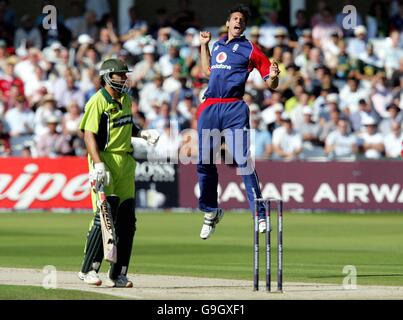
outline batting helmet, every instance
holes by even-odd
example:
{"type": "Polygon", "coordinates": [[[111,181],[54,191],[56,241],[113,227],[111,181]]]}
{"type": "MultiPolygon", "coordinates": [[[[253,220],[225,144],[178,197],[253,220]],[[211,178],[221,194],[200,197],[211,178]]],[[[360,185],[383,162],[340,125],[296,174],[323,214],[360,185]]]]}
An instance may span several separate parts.
{"type": "Polygon", "coordinates": [[[112,88],[116,91],[120,93],[127,92],[130,87],[128,79],[124,80],[116,80],[111,77],[113,73],[123,73],[125,74],[130,72],[126,64],[122,61],[118,59],[106,59],[102,64],[100,68],[99,74],[102,80],[112,88]]]}

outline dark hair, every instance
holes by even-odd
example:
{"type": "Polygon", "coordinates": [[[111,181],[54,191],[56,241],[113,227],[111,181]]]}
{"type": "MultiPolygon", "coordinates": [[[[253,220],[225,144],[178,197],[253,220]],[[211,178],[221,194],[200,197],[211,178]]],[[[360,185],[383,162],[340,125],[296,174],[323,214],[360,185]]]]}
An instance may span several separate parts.
{"type": "Polygon", "coordinates": [[[238,12],[242,14],[244,16],[245,20],[245,24],[247,24],[250,16],[251,14],[250,8],[242,4],[239,4],[230,9],[228,13],[227,21],[229,21],[232,14],[236,12],[238,12]]]}
{"type": "Polygon", "coordinates": [[[376,7],[379,6],[380,6],[382,19],[383,18],[389,19],[388,18],[388,12],[386,6],[381,2],[383,1],[376,0],[374,1],[372,1],[369,8],[368,15],[374,17],[376,16],[376,7]]]}

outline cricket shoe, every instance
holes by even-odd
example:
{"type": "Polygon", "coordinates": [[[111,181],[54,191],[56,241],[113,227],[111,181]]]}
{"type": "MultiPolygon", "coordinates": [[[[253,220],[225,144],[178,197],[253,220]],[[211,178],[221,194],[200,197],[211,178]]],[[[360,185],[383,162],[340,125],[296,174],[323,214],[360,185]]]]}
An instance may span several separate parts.
{"type": "Polygon", "coordinates": [[[200,234],[200,238],[204,240],[208,239],[214,232],[216,226],[222,218],[224,214],[224,212],[222,209],[218,208],[215,212],[211,212],[205,213],[204,217],[204,221],[200,234]]]}
{"type": "Polygon", "coordinates": [[[132,288],[133,286],[133,282],[128,279],[127,276],[123,275],[119,275],[115,280],[109,278],[107,279],[105,284],[107,287],[126,288],[132,288]]]}
{"type": "Polygon", "coordinates": [[[260,233],[265,233],[267,229],[266,219],[259,219],[258,224],[258,228],[260,233]]]}
{"type": "Polygon", "coordinates": [[[100,279],[98,273],[94,270],[92,270],[87,273],[84,273],[80,271],[78,274],[79,279],[90,285],[94,285],[99,286],[102,284],[102,280],[100,279]]]}

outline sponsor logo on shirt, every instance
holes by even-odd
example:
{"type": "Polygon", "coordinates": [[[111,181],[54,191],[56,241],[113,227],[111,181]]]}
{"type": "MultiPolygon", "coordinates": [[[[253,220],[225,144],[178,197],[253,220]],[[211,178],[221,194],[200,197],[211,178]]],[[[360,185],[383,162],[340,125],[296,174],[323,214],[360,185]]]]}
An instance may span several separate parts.
{"type": "Polygon", "coordinates": [[[227,59],[227,54],[224,52],[220,52],[216,57],[216,59],[217,63],[221,63],[220,64],[226,61],[227,59]]]}
{"type": "Polygon", "coordinates": [[[130,115],[126,115],[121,117],[117,119],[114,119],[113,122],[113,127],[115,128],[130,124],[132,124],[132,116],[130,115]]]}
{"type": "Polygon", "coordinates": [[[212,69],[222,69],[231,70],[232,68],[231,66],[222,64],[214,64],[216,65],[212,65],[211,68],[212,69]]]}
{"type": "Polygon", "coordinates": [[[216,62],[219,64],[215,64],[211,66],[211,69],[222,69],[231,70],[232,67],[229,65],[222,64],[227,60],[227,54],[224,52],[220,52],[216,57],[216,62]]]}

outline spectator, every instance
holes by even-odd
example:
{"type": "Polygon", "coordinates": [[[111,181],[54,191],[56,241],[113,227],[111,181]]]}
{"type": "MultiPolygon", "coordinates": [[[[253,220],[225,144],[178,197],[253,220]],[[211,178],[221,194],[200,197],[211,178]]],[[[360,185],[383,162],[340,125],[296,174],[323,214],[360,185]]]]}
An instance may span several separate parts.
{"type": "Polygon", "coordinates": [[[263,51],[265,49],[260,45],[259,40],[260,35],[261,37],[260,28],[257,26],[252,26],[250,29],[249,34],[249,38],[253,45],[257,46],[259,49],[263,51]]]}
{"type": "Polygon", "coordinates": [[[327,43],[331,40],[331,35],[336,32],[341,38],[343,35],[342,31],[336,23],[334,19],[333,13],[329,7],[325,7],[322,12],[323,20],[314,26],[312,31],[312,35],[315,45],[319,48],[325,47],[327,43]]]}
{"type": "Polygon", "coordinates": [[[374,48],[372,43],[368,43],[366,47],[366,50],[358,54],[357,59],[358,57],[357,65],[358,63],[358,68],[360,72],[363,76],[364,78],[368,78],[369,80],[377,73],[381,71],[383,71],[383,63],[379,56],[375,53],[374,48]]]}
{"type": "Polygon", "coordinates": [[[160,73],[161,71],[158,64],[155,61],[155,49],[153,45],[148,45],[143,48],[143,59],[136,64],[133,71],[133,80],[137,85],[139,89],[143,88],[146,83],[152,82],[156,75],[160,73]]]}
{"type": "Polygon", "coordinates": [[[390,23],[390,27],[392,30],[396,30],[402,32],[403,30],[403,3],[401,0],[399,3],[399,10],[396,14],[391,17],[390,23]]]}
{"type": "MultiPolygon", "coordinates": [[[[295,57],[295,64],[300,68],[301,72],[301,73],[304,77],[308,77],[308,63],[310,55],[310,52],[313,47],[313,43],[304,43],[301,45],[302,49],[301,50],[296,52],[295,57]]],[[[305,30],[304,33],[306,32],[305,30]]]]}
{"type": "Polygon", "coordinates": [[[33,111],[28,108],[26,104],[26,98],[20,94],[17,98],[15,107],[11,107],[5,114],[5,125],[8,127],[11,140],[10,139],[12,154],[16,156],[20,155],[23,144],[32,140],[34,120],[35,115],[33,111]]]}
{"type": "Polygon", "coordinates": [[[7,44],[11,46],[13,44],[14,34],[14,18],[15,14],[14,13],[9,7],[8,9],[9,4],[7,0],[1,0],[0,3],[0,39],[3,39],[7,46],[7,44]]]}
{"type": "Polygon", "coordinates": [[[190,27],[199,28],[199,23],[197,20],[196,15],[194,11],[190,9],[190,0],[178,0],[178,6],[179,10],[173,14],[172,23],[173,28],[174,28],[179,32],[182,34],[190,27]]]}
{"type": "Polygon", "coordinates": [[[368,38],[370,39],[386,37],[388,33],[388,22],[389,18],[388,15],[387,8],[383,2],[379,0],[373,0],[370,5],[369,11],[366,17],[366,21],[368,28],[368,38]]]}
{"type": "Polygon", "coordinates": [[[12,86],[16,86],[18,89],[19,94],[23,95],[24,93],[24,84],[20,78],[16,76],[14,71],[14,67],[16,63],[16,59],[12,57],[11,57],[6,60],[6,66],[3,74],[0,75],[0,89],[1,95],[6,102],[10,95],[10,91],[12,86]]]}
{"type": "Polygon", "coordinates": [[[260,27],[260,35],[259,42],[262,47],[266,49],[270,49],[274,47],[276,42],[275,35],[277,28],[281,27],[285,27],[278,22],[279,18],[278,11],[274,10],[271,10],[266,12],[264,16],[265,22],[260,27]]]}
{"type": "Polygon", "coordinates": [[[311,27],[315,27],[317,24],[321,23],[324,19],[325,12],[324,11],[327,7],[326,1],[321,0],[317,2],[317,10],[313,16],[311,18],[311,27]]]}
{"type": "Polygon", "coordinates": [[[61,125],[62,129],[62,133],[67,139],[74,152],[75,155],[81,156],[85,155],[86,150],[85,145],[83,139],[83,134],[81,130],[79,130],[79,125],[81,121],[83,115],[78,104],[73,100],[67,107],[67,113],[63,114],[61,125]]]}
{"type": "Polygon", "coordinates": [[[68,74],[67,78],[65,79],[66,81],[66,87],[65,91],[62,92],[58,100],[57,99],[59,109],[65,110],[67,106],[71,101],[76,101],[82,111],[84,107],[84,95],[76,84],[74,77],[72,74],[68,74]]]}
{"type": "Polygon", "coordinates": [[[282,120],[281,118],[284,111],[284,108],[282,104],[278,103],[276,103],[270,108],[273,108],[274,116],[274,120],[271,122],[267,124],[267,128],[270,134],[273,135],[274,130],[281,127],[282,125],[282,120]]]}
{"type": "Polygon", "coordinates": [[[199,58],[200,46],[199,32],[194,28],[190,28],[185,31],[185,43],[180,50],[180,55],[184,60],[184,64],[183,69],[188,73],[191,69],[196,63],[199,58]]]}
{"type": "MultiPolygon", "coordinates": [[[[393,72],[390,80],[391,84],[394,88],[399,87],[401,82],[403,78],[403,57],[402,57],[399,62],[399,69],[398,69],[393,72]]],[[[399,88],[399,91],[400,93],[402,89],[399,88]]]]}
{"type": "Polygon", "coordinates": [[[137,10],[135,6],[131,6],[129,10],[129,24],[123,28],[122,33],[123,33],[122,38],[123,41],[126,41],[130,35],[131,31],[138,31],[142,34],[148,29],[148,25],[146,21],[139,19],[138,16],[137,10]]]}
{"type": "Polygon", "coordinates": [[[272,140],[274,153],[277,159],[290,160],[298,159],[300,154],[302,150],[302,138],[299,132],[293,129],[293,126],[291,120],[286,113],[283,113],[281,118],[282,122],[282,126],[274,130],[272,140]]]}
{"type": "Polygon", "coordinates": [[[178,158],[179,150],[181,143],[181,136],[177,134],[177,132],[171,126],[171,121],[165,121],[162,127],[162,133],[159,139],[159,142],[155,149],[157,154],[160,159],[169,159],[173,160],[178,158]]]}
{"type": "Polygon", "coordinates": [[[392,127],[392,123],[394,122],[403,123],[403,113],[400,108],[396,103],[392,103],[386,107],[386,109],[388,113],[388,117],[383,118],[379,126],[380,131],[384,136],[390,133],[391,133],[392,127]]]}
{"type": "Polygon", "coordinates": [[[17,29],[15,33],[14,46],[16,48],[22,47],[27,48],[34,47],[38,49],[42,49],[42,39],[40,31],[34,24],[32,17],[27,14],[22,17],[20,21],[21,27],[17,29]]]}
{"type": "Polygon", "coordinates": [[[326,121],[324,117],[320,119],[319,140],[323,143],[325,142],[330,133],[336,130],[337,130],[339,121],[341,117],[339,109],[338,110],[337,105],[333,104],[329,104],[328,106],[329,110],[329,121],[326,121]]]}
{"type": "MultiPolygon", "coordinates": [[[[25,125],[29,128],[33,126],[37,135],[48,130],[44,114],[56,114],[62,122],[63,133],[74,151],[69,154],[84,155],[81,137],[74,137],[74,129],[81,116],[81,107],[90,96],[101,88],[98,70],[101,59],[110,56],[123,60],[134,69],[130,93],[133,97],[133,118],[143,129],[153,125],[162,129],[168,118],[172,132],[195,126],[196,107],[202,101],[208,79],[201,70],[198,30],[194,27],[183,29],[182,33],[172,28],[172,22],[167,19],[167,10],[159,10],[156,24],[139,19],[140,15],[134,8],[130,11],[131,23],[123,33],[117,31],[104,3],[92,1],[93,9],[80,10],[85,1],[71,0],[71,18],[58,15],[57,30],[41,30],[44,49],[21,45],[14,54],[12,46],[15,39],[12,18],[7,1],[0,0],[0,114],[9,134],[9,127],[5,114],[16,107],[22,95],[26,97],[25,108],[33,110],[38,126],[33,120],[25,125]],[[50,93],[58,103],[56,112],[52,103],[45,107],[42,102],[50,93]]],[[[342,35],[339,28],[345,14],[338,14],[335,21],[329,16],[326,1],[320,1],[318,14],[313,17],[314,30],[308,29],[306,12],[298,10],[296,25],[287,30],[282,26],[281,1],[252,0],[262,11],[266,24],[253,26],[248,30],[251,42],[262,49],[271,60],[278,60],[281,71],[280,84],[275,92],[264,89],[262,78],[255,69],[250,71],[244,98],[250,109],[250,119],[261,116],[259,134],[264,137],[266,132],[274,138],[273,132],[286,124],[280,118],[285,109],[292,122],[292,130],[299,132],[302,142],[301,158],[320,157],[325,153],[321,147],[332,132],[337,130],[340,117],[352,123],[346,135],[362,135],[362,123],[368,116],[377,120],[379,131],[384,137],[392,132],[395,123],[403,124],[403,92],[403,39],[398,30],[401,17],[398,0],[391,0],[389,11],[392,19],[388,19],[388,6],[382,1],[371,1],[371,18],[367,15],[364,21],[357,20],[359,26],[342,35]],[[261,46],[266,39],[271,45],[261,46]],[[368,34],[364,39],[365,26],[368,34]],[[319,138],[315,140],[315,129],[319,138]]],[[[21,155],[27,147],[26,155],[37,156],[29,130],[20,135],[10,137],[12,155],[21,155]]],[[[18,113],[14,126],[19,128],[26,113],[18,113]]],[[[228,32],[225,25],[216,32],[221,36],[228,32]]],[[[42,21],[44,13],[37,16],[36,25],[42,21]]],[[[194,148],[187,146],[186,152],[194,153],[194,148]]]]}
{"type": "Polygon", "coordinates": [[[51,117],[55,117],[58,119],[62,119],[62,112],[55,107],[57,103],[52,94],[48,94],[43,97],[41,104],[38,108],[35,113],[34,124],[34,132],[37,137],[39,137],[44,134],[48,132],[48,119],[51,117]]]}
{"type": "Polygon", "coordinates": [[[15,20],[15,11],[11,8],[9,4],[9,0],[1,0],[0,3],[0,15],[2,16],[3,20],[7,22],[9,25],[14,26],[15,20]]]}
{"type": "Polygon", "coordinates": [[[347,48],[347,52],[351,58],[358,59],[362,53],[366,51],[367,43],[367,31],[366,27],[362,25],[359,25],[355,28],[354,33],[355,37],[349,40],[347,48]]]}
{"type": "Polygon", "coordinates": [[[87,35],[93,39],[97,39],[97,38],[99,31],[97,24],[97,15],[95,11],[86,9],[88,10],[84,13],[84,20],[80,20],[75,32],[77,36],[86,34],[87,35]]]}
{"type": "Polygon", "coordinates": [[[175,40],[171,40],[170,43],[168,47],[168,53],[162,56],[159,60],[159,64],[161,71],[162,76],[167,77],[171,76],[173,72],[174,66],[174,65],[178,64],[181,66],[185,65],[184,64],[184,60],[180,57],[179,52],[179,43],[175,40]]]}
{"type": "Polygon", "coordinates": [[[190,127],[191,125],[192,120],[195,116],[196,111],[196,107],[194,103],[194,97],[192,93],[190,92],[186,92],[188,93],[185,93],[184,99],[179,102],[176,108],[179,113],[179,120],[180,130],[186,129],[190,127]]]}
{"type": "Polygon", "coordinates": [[[140,110],[145,113],[149,117],[153,112],[151,106],[154,101],[158,101],[160,104],[163,101],[169,101],[170,99],[168,93],[164,91],[163,86],[163,78],[161,74],[156,74],[152,83],[147,83],[139,93],[140,99],[139,103],[140,105],[140,110]]]}
{"type": "MultiPolygon", "coordinates": [[[[7,48],[7,44],[5,40],[0,37],[0,72],[4,71],[6,68],[6,61],[9,55],[7,48]]],[[[0,33],[1,31],[1,20],[0,22],[0,33]]],[[[1,32],[0,35],[1,37],[1,32]]]]}
{"type": "Polygon", "coordinates": [[[165,80],[164,87],[165,91],[172,94],[171,95],[171,102],[173,107],[176,108],[180,102],[182,102],[188,94],[191,98],[193,98],[193,94],[192,90],[187,84],[187,79],[188,81],[186,74],[182,73],[180,73],[180,66],[176,66],[179,68],[176,73],[175,71],[173,82],[170,86],[168,82],[169,78],[165,80]],[[177,81],[179,81],[179,87],[177,82],[177,81]],[[171,90],[175,89],[173,92],[171,90]],[[171,87],[170,89],[168,88],[171,87]]]}
{"type": "Polygon", "coordinates": [[[6,157],[11,155],[10,135],[9,134],[7,129],[4,125],[4,123],[1,117],[0,118],[0,157],[6,157]]]}
{"type": "Polygon", "coordinates": [[[391,76],[394,70],[398,70],[399,68],[400,59],[403,57],[403,51],[400,42],[400,38],[401,36],[399,32],[395,30],[390,33],[390,37],[385,40],[385,44],[383,48],[383,56],[384,64],[386,71],[386,76],[389,77],[391,76]]]}
{"type": "Polygon", "coordinates": [[[266,125],[270,125],[271,123],[275,122],[276,117],[276,113],[280,113],[280,116],[284,110],[284,108],[283,104],[279,103],[274,103],[265,108],[261,113],[261,116],[263,121],[266,125]]]}
{"type": "Polygon", "coordinates": [[[104,58],[111,58],[111,57],[113,53],[114,44],[116,44],[120,41],[115,33],[113,26],[111,22],[108,22],[106,26],[100,29],[99,37],[99,41],[95,43],[95,47],[97,54],[99,54],[104,58]]]}
{"type": "Polygon", "coordinates": [[[341,39],[338,34],[339,33],[335,32],[331,34],[331,36],[330,40],[327,44],[323,49],[323,53],[324,59],[325,64],[332,70],[336,69],[338,65],[338,58],[342,48],[340,47],[340,43],[341,39]]]}
{"type": "Polygon", "coordinates": [[[362,126],[363,119],[367,118],[369,117],[375,119],[378,123],[381,119],[377,112],[373,109],[371,104],[368,103],[366,99],[362,99],[358,102],[359,106],[359,110],[358,111],[351,114],[349,118],[352,125],[352,128],[354,132],[360,132],[363,128],[363,124],[362,126]]]}
{"type": "Polygon", "coordinates": [[[261,116],[252,116],[251,119],[251,133],[250,142],[251,140],[250,148],[252,156],[257,159],[270,159],[272,152],[272,143],[271,134],[266,130],[265,130],[263,125],[261,121],[261,116]]]}
{"type": "Polygon", "coordinates": [[[87,11],[91,11],[93,12],[95,21],[99,21],[106,15],[110,13],[110,6],[108,0],[86,0],[85,2],[85,6],[87,11]]]}
{"type": "Polygon", "coordinates": [[[51,87],[50,86],[49,81],[45,72],[40,66],[35,66],[34,68],[34,72],[31,76],[30,80],[24,83],[24,91],[27,98],[31,103],[38,102],[43,92],[47,91],[47,88],[51,87]]]}
{"type": "Polygon", "coordinates": [[[25,84],[31,80],[35,79],[35,67],[45,67],[44,62],[41,51],[35,48],[29,48],[26,59],[22,59],[18,61],[15,65],[14,71],[16,76],[20,78],[25,84]]]}
{"type": "Polygon", "coordinates": [[[344,119],[339,119],[337,125],[337,130],[332,131],[326,138],[325,148],[325,152],[329,159],[347,159],[354,160],[358,151],[357,140],[356,136],[350,133],[349,134],[348,122],[344,119]]]}
{"type": "Polygon", "coordinates": [[[5,114],[5,120],[8,127],[10,131],[10,135],[13,137],[29,135],[33,134],[34,114],[27,106],[25,96],[19,95],[17,99],[15,107],[11,107],[5,114]]]}
{"type": "Polygon", "coordinates": [[[298,102],[296,106],[290,111],[288,113],[293,123],[294,126],[298,131],[304,121],[304,110],[307,110],[306,107],[310,108],[309,105],[309,94],[305,92],[302,92],[299,96],[298,102]]]}
{"type": "Polygon", "coordinates": [[[354,77],[349,77],[347,83],[340,91],[340,108],[344,113],[349,114],[353,113],[358,111],[358,103],[361,99],[365,99],[369,93],[367,89],[360,85],[360,81],[354,77]]]}
{"type": "Polygon", "coordinates": [[[167,15],[167,11],[165,7],[161,7],[161,8],[156,9],[156,18],[155,22],[153,22],[149,28],[149,33],[156,39],[158,35],[158,30],[165,27],[169,27],[172,26],[170,21],[169,20],[167,15]]]}
{"type": "Polygon", "coordinates": [[[85,19],[83,13],[84,11],[80,3],[80,1],[74,0],[75,1],[71,1],[71,13],[70,17],[66,19],[64,23],[71,33],[73,38],[75,39],[79,36],[81,31],[80,29],[85,23],[85,19]]]}
{"type": "Polygon", "coordinates": [[[303,34],[304,30],[309,29],[309,25],[307,17],[307,13],[305,10],[301,9],[297,11],[295,16],[296,20],[296,24],[290,28],[290,40],[294,41],[298,41],[298,40],[303,34]]]}
{"type": "Polygon", "coordinates": [[[48,132],[40,136],[36,145],[37,149],[38,157],[56,157],[64,155],[71,155],[72,150],[66,137],[63,135],[57,132],[57,127],[60,121],[55,117],[49,117],[47,121],[48,127],[48,132]]]}
{"type": "Polygon", "coordinates": [[[391,132],[385,136],[384,135],[384,140],[383,140],[385,148],[385,153],[387,158],[399,158],[400,156],[403,139],[403,135],[401,122],[397,122],[393,121],[391,125],[391,132]]]}
{"type": "Polygon", "coordinates": [[[388,113],[385,107],[392,103],[393,99],[392,91],[388,88],[386,75],[383,73],[379,73],[373,77],[372,82],[372,90],[371,101],[373,104],[375,111],[383,117],[387,117],[388,113]]]}
{"type": "Polygon", "coordinates": [[[323,151],[319,141],[319,125],[315,123],[312,119],[313,112],[311,107],[305,106],[303,109],[303,123],[299,126],[299,131],[302,137],[302,151],[301,156],[302,158],[317,157],[323,155],[323,151]]]}
{"type": "Polygon", "coordinates": [[[186,74],[182,73],[180,64],[174,64],[172,74],[165,79],[163,86],[164,91],[171,95],[175,92],[186,86],[187,78],[186,74]]]}
{"type": "Polygon", "coordinates": [[[347,46],[344,40],[340,40],[338,43],[339,52],[337,58],[337,65],[335,66],[336,78],[336,79],[340,80],[341,85],[342,84],[346,84],[345,83],[352,68],[351,61],[351,60],[347,53],[347,46]]]}
{"type": "Polygon", "coordinates": [[[377,130],[377,125],[376,120],[370,117],[368,117],[363,120],[363,126],[365,127],[365,131],[362,133],[360,135],[359,145],[361,145],[364,153],[365,158],[370,159],[379,159],[381,158],[385,148],[383,142],[383,138],[381,134],[377,130]]]}

